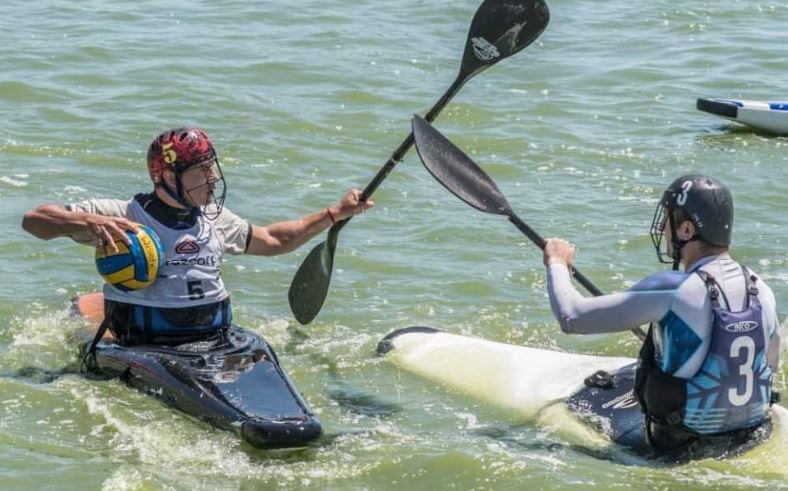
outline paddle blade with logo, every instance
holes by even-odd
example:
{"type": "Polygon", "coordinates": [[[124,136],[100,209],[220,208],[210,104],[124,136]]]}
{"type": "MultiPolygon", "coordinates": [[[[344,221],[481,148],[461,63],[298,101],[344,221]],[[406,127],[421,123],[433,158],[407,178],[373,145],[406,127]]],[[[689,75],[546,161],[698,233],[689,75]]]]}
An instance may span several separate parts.
{"type": "MultiPolygon", "coordinates": [[[[478,9],[471,23],[458,79],[468,79],[501,60],[518,52],[532,43],[544,30],[548,25],[550,16],[548,7],[543,0],[486,0],[478,9]]],[[[428,116],[427,121],[433,121],[428,116]]]]}
{"type": "MultiPolygon", "coordinates": [[[[478,8],[469,28],[464,51],[458,75],[451,85],[425,116],[426,121],[434,121],[440,113],[467,81],[487,68],[527,47],[542,33],[549,23],[549,10],[544,0],[485,0],[478,8]]],[[[331,227],[326,241],[318,245],[310,252],[294,275],[288,295],[291,310],[298,321],[303,324],[311,322],[321,309],[329,289],[338,234],[351,218],[347,218],[331,227]]],[[[365,200],[370,197],[411,147],[414,141],[413,134],[410,133],[362,192],[361,199],[365,200]]]]}

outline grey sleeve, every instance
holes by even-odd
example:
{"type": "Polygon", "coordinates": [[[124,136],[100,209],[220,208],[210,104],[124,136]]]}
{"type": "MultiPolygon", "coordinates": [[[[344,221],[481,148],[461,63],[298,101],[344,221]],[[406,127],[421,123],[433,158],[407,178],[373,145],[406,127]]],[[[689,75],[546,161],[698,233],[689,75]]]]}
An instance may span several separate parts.
{"type": "Polygon", "coordinates": [[[74,212],[82,212],[96,214],[105,216],[124,217],[128,217],[128,211],[131,200],[105,199],[90,199],[83,201],[69,204],[65,206],[66,210],[74,212]]]}
{"type": "Polygon", "coordinates": [[[780,359],[781,340],[779,318],[777,313],[776,302],[773,292],[766,284],[761,282],[758,287],[761,292],[759,295],[763,309],[764,319],[766,323],[768,337],[767,358],[767,362],[774,372],[778,371],[780,359]]]}
{"type": "Polygon", "coordinates": [[[585,297],[579,293],[572,283],[568,268],[562,264],[551,264],[547,271],[547,289],[553,312],[565,333],[592,334],[625,331],[652,322],[659,321],[668,311],[675,293],[675,289],[650,291],[645,290],[621,292],[597,297],[585,297]]]}
{"type": "Polygon", "coordinates": [[[224,208],[216,220],[215,225],[223,240],[224,248],[225,252],[236,255],[245,253],[251,231],[251,226],[248,222],[226,208],[224,208]]]}
{"type": "Polygon", "coordinates": [[[775,329],[775,330],[769,338],[767,362],[775,374],[779,368],[780,360],[781,338],[779,331],[779,329],[775,329]]]}
{"type": "MultiPolygon", "coordinates": [[[[68,211],[89,213],[106,216],[123,217],[128,217],[128,211],[131,200],[105,199],[90,199],[84,201],[67,204],[63,207],[68,211]]],[[[72,235],[71,239],[80,244],[93,244],[93,237],[85,231],[84,233],[72,235]]]]}

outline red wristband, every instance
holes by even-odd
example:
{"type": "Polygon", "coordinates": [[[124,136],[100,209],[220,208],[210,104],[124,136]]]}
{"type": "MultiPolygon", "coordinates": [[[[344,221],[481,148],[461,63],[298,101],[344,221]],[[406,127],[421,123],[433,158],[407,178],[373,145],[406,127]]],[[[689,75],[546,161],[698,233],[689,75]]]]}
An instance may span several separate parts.
{"type": "Polygon", "coordinates": [[[327,208],[325,209],[326,213],[330,219],[332,224],[336,224],[336,222],[335,218],[331,212],[329,208],[327,208]]]}

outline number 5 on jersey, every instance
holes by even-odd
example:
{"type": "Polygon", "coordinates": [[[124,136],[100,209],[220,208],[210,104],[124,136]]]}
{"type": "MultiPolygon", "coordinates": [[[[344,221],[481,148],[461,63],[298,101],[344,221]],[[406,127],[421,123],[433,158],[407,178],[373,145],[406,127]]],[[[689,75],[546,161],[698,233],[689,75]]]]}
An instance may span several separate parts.
{"type": "Polygon", "coordinates": [[[199,300],[205,297],[204,291],[202,287],[202,280],[195,280],[187,282],[187,289],[190,300],[199,300]]]}

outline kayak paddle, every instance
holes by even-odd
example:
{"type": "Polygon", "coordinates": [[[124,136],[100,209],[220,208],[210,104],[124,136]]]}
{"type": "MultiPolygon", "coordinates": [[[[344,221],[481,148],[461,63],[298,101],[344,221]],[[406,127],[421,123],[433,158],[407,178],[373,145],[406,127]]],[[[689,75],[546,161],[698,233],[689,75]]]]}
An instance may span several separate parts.
{"type": "MultiPolygon", "coordinates": [[[[532,43],[547,27],[549,20],[549,10],[544,0],[484,0],[478,9],[471,23],[459,72],[453,83],[426,115],[426,121],[433,121],[448,103],[469,79],[503,59],[515,54],[532,43]]],[[[333,225],[328,233],[327,239],[312,249],[295,274],[288,293],[289,304],[296,319],[302,324],[307,324],[313,320],[321,309],[329,289],[338,234],[351,218],[347,218],[333,225]]],[[[360,198],[363,202],[370,197],[413,144],[413,133],[410,133],[363,191],[360,198]]]]}
{"type": "MultiPolygon", "coordinates": [[[[525,235],[535,244],[544,251],[546,243],[541,236],[515,214],[504,196],[489,176],[470,158],[448,139],[418,115],[414,115],[412,122],[417,151],[424,165],[433,177],[452,193],[466,203],[483,212],[505,216],[525,235]]],[[[575,279],[591,293],[597,297],[604,294],[579,271],[572,266],[572,272],[575,279]]],[[[641,340],[645,340],[645,333],[639,328],[635,328],[631,331],[641,340]]]]}

